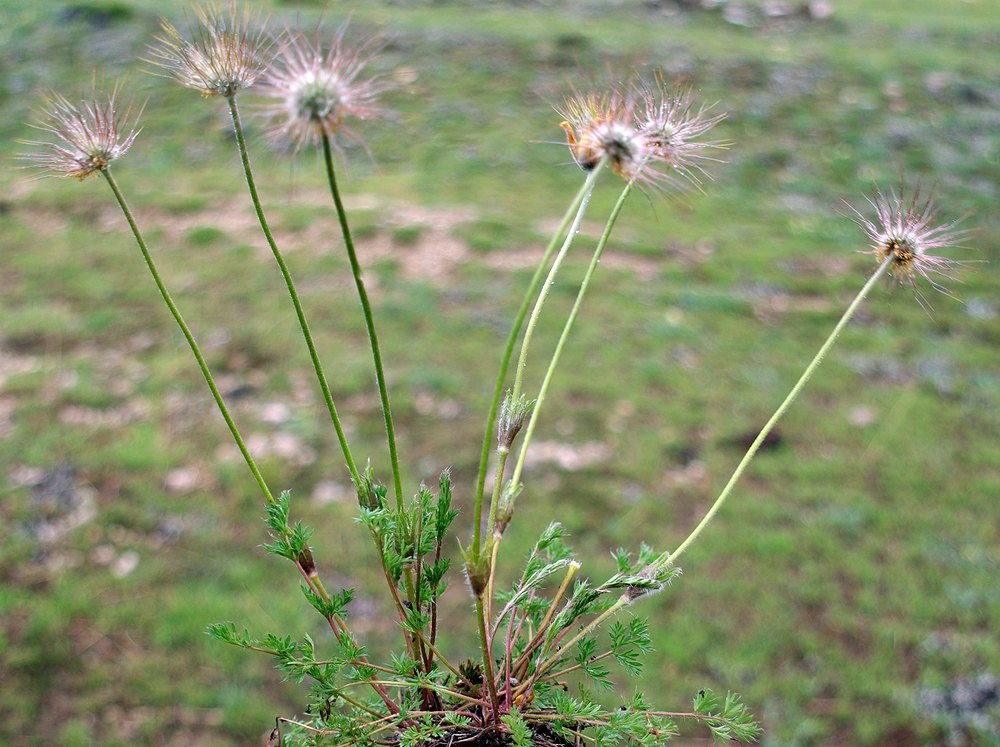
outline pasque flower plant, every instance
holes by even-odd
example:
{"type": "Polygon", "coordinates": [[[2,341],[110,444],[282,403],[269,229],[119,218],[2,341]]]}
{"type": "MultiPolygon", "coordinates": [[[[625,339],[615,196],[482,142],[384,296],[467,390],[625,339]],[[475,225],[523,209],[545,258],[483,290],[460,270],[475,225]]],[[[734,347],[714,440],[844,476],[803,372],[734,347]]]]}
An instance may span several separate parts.
{"type": "Polygon", "coordinates": [[[196,340],[158,272],[152,254],[110,166],[132,147],[139,130],[118,92],[94,93],[78,105],[53,94],[40,129],[52,136],[27,157],[31,165],[53,176],[103,175],[124,216],[161,297],[182,332],[232,436],[264,498],[270,535],[267,551],[290,560],[302,578],[304,595],[331,632],[327,641],[286,634],[252,635],[231,624],[212,624],[210,634],[224,642],[273,656],[284,677],[313,684],[301,715],[278,717],[271,738],[273,744],[417,746],[436,743],[485,745],[663,743],[676,733],[678,720],[697,720],[718,739],[755,740],[761,729],[738,696],[699,691],[689,709],[659,710],[638,694],[609,709],[595,693],[612,685],[610,663],[637,675],[651,649],[647,623],[618,613],[668,586],[681,573],[677,561],[720,510],[763,441],[791,405],[867,295],[887,273],[912,283],[950,273],[956,262],[935,254],[959,239],[953,223],[939,223],[929,200],[879,192],[870,200],[875,216],[854,210],[878,264],[790,392],[761,431],[708,512],[675,549],[657,551],[648,546],[616,552],[617,571],[605,580],[588,579],[557,522],[543,529],[512,587],[499,588],[504,533],[516,516],[517,501],[532,490],[523,483],[525,462],[558,365],[614,228],[631,193],[703,184],[712,152],[722,145],[704,137],[724,116],[697,105],[690,90],[673,91],[662,79],[624,81],[604,91],[572,92],[557,110],[571,158],[585,174],[525,291],[502,352],[486,418],[477,476],[467,495],[472,508],[464,533],[456,531],[455,485],[446,469],[433,489],[421,484],[409,499],[404,491],[388,384],[373,312],[337,178],[335,154],[338,137],[360,138],[359,123],[380,116],[379,97],[387,85],[366,73],[379,42],[351,48],[343,26],[328,40],[306,38],[290,30],[274,41],[253,17],[233,5],[198,9],[186,34],[167,22],[148,56],[183,85],[226,100],[247,187],[263,235],[282,274],[348,472],[357,490],[359,527],[373,542],[401,636],[399,651],[375,659],[350,626],[353,589],[328,589],[319,570],[322,540],[292,518],[291,494],[272,490],[246,444],[196,340]],[[258,92],[273,135],[295,149],[319,148],[366,327],[391,467],[386,486],[353,453],[290,270],[270,228],[255,182],[238,100],[258,92]],[[572,247],[598,181],[609,171],[623,180],[537,391],[525,392],[524,370],[551,285],[572,247]],[[466,579],[452,593],[472,595],[469,623],[478,636],[478,650],[454,659],[438,611],[450,575],[466,579]],[[451,569],[446,549],[455,536],[462,544],[463,569],[451,569]],[[567,683],[581,683],[573,695],[567,683]]]}

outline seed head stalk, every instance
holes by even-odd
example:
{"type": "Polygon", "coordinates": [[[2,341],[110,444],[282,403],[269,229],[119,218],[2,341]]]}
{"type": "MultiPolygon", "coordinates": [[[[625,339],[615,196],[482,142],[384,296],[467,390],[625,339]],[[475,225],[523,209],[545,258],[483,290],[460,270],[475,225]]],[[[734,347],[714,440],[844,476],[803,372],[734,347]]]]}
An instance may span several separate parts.
{"type": "MultiPolygon", "coordinates": [[[[218,408],[231,434],[268,504],[273,506],[277,504],[258,466],[249,451],[216,384],[199,345],[163,282],[136,221],[110,169],[105,167],[102,171],[128,224],[159,292],[185,339],[210,390],[218,408]]],[[[295,559],[295,563],[304,580],[321,599],[329,603],[330,597],[314,565],[307,568],[300,559],[295,559]]],[[[343,634],[352,635],[343,619],[335,615],[326,618],[338,642],[343,634]]],[[[390,710],[398,714],[399,708],[380,684],[372,682],[372,687],[390,710]]],[[[361,657],[360,661],[367,663],[365,658],[361,657]]]]}
{"type": "Polygon", "coordinates": [[[246,445],[217,386],[198,343],[186,323],[182,315],[165,286],[132,213],[110,169],[106,168],[100,171],[106,179],[129,226],[160,294],[181,331],[191,351],[233,438],[268,504],[275,506],[276,502],[257,465],[246,445]]]}
{"type": "Polygon", "coordinates": [[[516,485],[522,472],[527,451],[535,429],[541,409],[563,350],[574,325],[593,276],[596,270],[614,227],[634,184],[634,177],[625,186],[611,212],[580,286],[573,306],[566,321],[547,369],[522,441],[520,452],[510,481],[516,485]]]}
{"type": "Polygon", "coordinates": [[[528,321],[522,341],[512,389],[512,399],[516,399],[520,396],[523,385],[523,377],[526,366],[527,356],[534,330],[557,274],[577,234],[590,198],[589,192],[582,201],[567,235],[542,285],[528,321]]]}
{"type": "MultiPolygon", "coordinates": [[[[593,276],[615,225],[634,184],[633,178],[626,185],[612,209],[589,265],[582,281],[573,306],[567,319],[548,366],[523,438],[517,462],[510,483],[517,485],[523,468],[525,457],[537,422],[538,416],[563,350],[574,325],[593,276]]],[[[628,603],[628,599],[623,595],[612,607],[585,628],[588,632],[594,629],[628,603]]],[[[559,655],[555,654],[539,666],[531,682],[537,681],[542,672],[558,660],[559,655]]],[[[584,634],[580,634],[559,651],[566,650],[584,634]]],[[[494,557],[495,559],[502,537],[497,537],[494,557]]],[[[527,687],[520,692],[528,692],[527,687]]]]}
{"type": "Polygon", "coordinates": [[[738,481],[770,432],[787,411],[810,379],[870,291],[894,263],[894,257],[889,256],[881,264],[868,280],[846,310],[790,392],[761,430],[751,445],[717,498],[704,517],[673,553],[665,552],[650,564],[652,569],[664,568],[674,563],[679,556],[694,542],[713,519],[727,499],[738,481]]]}
{"type": "MultiPolygon", "coordinates": [[[[608,160],[603,157],[592,169],[566,214],[536,271],[518,314],[505,351],[491,409],[484,447],[484,457],[488,457],[488,449],[500,395],[515,342],[527,311],[528,304],[538,286],[543,271],[560,237],[565,233],[565,238],[542,284],[524,332],[511,397],[515,402],[520,395],[526,358],[532,335],[549,290],[562,263],[578,232],[598,175],[608,160]],[[567,229],[571,214],[573,218],[567,229]]],[[[509,448],[501,448],[491,501],[487,531],[493,543],[488,571],[488,594],[476,596],[477,613],[486,679],[491,700],[496,701],[491,640],[486,631],[486,616],[492,612],[493,578],[501,537],[495,534],[497,512],[509,448]]],[[[473,557],[480,557],[482,492],[477,492],[473,557]]],[[[485,458],[481,465],[479,490],[481,491],[485,462],[485,458]]],[[[616,206],[615,218],[622,207],[616,206]]]]}
{"type": "Polygon", "coordinates": [[[334,201],[352,272],[362,307],[371,348],[385,425],[397,507],[402,511],[403,505],[401,479],[393,421],[381,354],[372,310],[366,289],[344,206],[336,179],[330,136],[324,132],[321,138],[327,175],[332,197],[334,201]]]}
{"type": "MultiPolygon", "coordinates": [[[[391,467],[396,505],[400,512],[404,511],[401,477],[395,433],[388,391],[373,313],[355,248],[346,212],[337,182],[330,137],[324,129],[321,138],[328,183],[335,206],[351,269],[361,305],[370,344],[384,421],[391,467]]],[[[415,583],[412,569],[406,568],[403,573],[409,604],[416,606],[418,587],[415,583]]],[[[414,635],[412,642],[408,642],[416,654],[423,651],[421,639],[414,635]]],[[[398,596],[394,588],[392,593],[398,596]]]]}
{"type": "Polygon", "coordinates": [[[260,201],[250,162],[238,107],[235,96],[227,97],[248,188],[255,211],[263,233],[279,267],[294,308],[314,369],[326,405],[335,429],[347,466],[356,485],[361,485],[361,479],[350,449],[334,403],[331,391],[315,346],[309,325],[302,307],[290,272],[274,239],[260,201]]]}
{"type": "MultiPolygon", "coordinates": [[[[524,370],[528,363],[528,350],[531,346],[531,340],[552,286],[565,258],[577,235],[593,191],[593,181],[590,188],[584,193],[561,246],[539,290],[525,328],[514,374],[514,384],[511,390],[511,400],[516,401],[520,396],[524,381],[524,370]]],[[[503,483],[503,472],[507,461],[506,454],[501,453],[494,482],[487,529],[490,535],[494,534],[496,527],[497,511],[500,501],[500,493],[503,483]]],[[[511,480],[511,485],[516,487],[521,472],[517,472],[511,480]]],[[[606,159],[602,159],[592,170],[592,178],[606,159]]],[[[538,409],[536,404],[532,412],[538,409]]]]}
{"type": "Polygon", "coordinates": [[[481,549],[482,511],[485,489],[485,482],[491,445],[499,407],[508,370],[513,351],[529,308],[545,270],[559,241],[563,236],[574,215],[591,193],[604,164],[598,164],[588,175],[580,189],[569,206],[544,253],[526,290],[504,349],[486,422],[477,480],[474,519],[473,556],[478,557],[481,549]]]}
{"type": "MultiPolygon", "coordinates": [[[[482,551],[481,539],[483,491],[486,465],[500,397],[515,343],[532,297],[559,239],[565,233],[563,243],[546,277],[525,330],[512,397],[515,402],[520,393],[521,377],[532,332],[551,283],[576,235],[590,199],[599,172],[604,165],[603,160],[593,168],[566,213],[535,272],[517,315],[504,352],[488,419],[481,461],[474,520],[474,537],[471,558],[480,559],[482,551]],[[567,229],[572,214],[572,222],[567,229]]],[[[491,699],[497,701],[493,677],[492,641],[487,633],[487,618],[492,615],[493,578],[500,538],[494,536],[499,502],[509,447],[500,448],[490,507],[487,532],[493,543],[487,571],[487,594],[476,594],[477,614],[484,667],[491,699]]]]}
{"type": "MultiPolygon", "coordinates": [[[[91,174],[103,174],[129,226],[159,293],[186,340],[232,436],[269,506],[278,505],[246,445],[228,409],[198,344],[165,286],[138,225],[109,167],[111,162],[124,154],[133,142],[138,131],[133,123],[129,132],[120,126],[132,120],[127,107],[124,116],[119,116],[115,103],[117,88],[105,102],[95,98],[76,107],[60,96],[54,95],[49,113],[49,123],[41,128],[57,136],[61,143],[37,143],[47,148],[47,153],[25,157],[48,175],[73,176],[82,179],[91,174]]],[[[308,587],[327,604],[330,597],[322,582],[309,549],[305,547],[300,554],[292,559],[308,587]]],[[[337,615],[324,615],[338,642],[343,635],[351,635],[346,623],[337,615]]],[[[400,710],[383,688],[375,686],[376,690],[390,710],[400,710]]],[[[288,535],[285,529],[281,537],[287,541],[288,535]]]]}

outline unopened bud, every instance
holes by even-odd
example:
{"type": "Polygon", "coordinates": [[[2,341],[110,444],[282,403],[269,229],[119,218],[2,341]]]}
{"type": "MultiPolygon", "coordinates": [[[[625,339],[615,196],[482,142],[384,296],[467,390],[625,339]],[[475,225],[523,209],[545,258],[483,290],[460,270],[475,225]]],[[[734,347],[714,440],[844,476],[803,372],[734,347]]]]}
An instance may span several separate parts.
{"type": "Polygon", "coordinates": [[[504,398],[501,408],[498,426],[498,448],[502,451],[508,451],[527,418],[531,413],[536,401],[529,399],[523,395],[514,398],[512,392],[508,390],[504,398]]]}
{"type": "Polygon", "coordinates": [[[509,482],[504,487],[498,503],[496,515],[496,521],[494,530],[495,536],[501,536],[512,519],[514,511],[514,505],[523,488],[523,484],[519,482],[516,486],[509,482]]]}
{"type": "Polygon", "coordinates": [[[310,548],[308,546],[304,546],[302,550],[300,551],[296,560],[297,563],[305,574],[310,576],[316,574],[316,567],[313,555],[310,548]]]}
{"type": "Polygon", "coordinates": [[[471,553],[465,554],[466,572],[472,591],[477,598],[482,597],[486,590],[489,582],[490,574],[491,543],[487,542],[485,546],[481,548],[478,555],[471,553]]]}
{"type": "Polygon", "coordinates": [[[381,506],[381,496],[383,493],[381,486],[375,484],[373,470],[370,463],[366,467],[364,473],[360,474],[356,486],[359,504],[362,508],[373,511],[377,509],[381,506]]]}

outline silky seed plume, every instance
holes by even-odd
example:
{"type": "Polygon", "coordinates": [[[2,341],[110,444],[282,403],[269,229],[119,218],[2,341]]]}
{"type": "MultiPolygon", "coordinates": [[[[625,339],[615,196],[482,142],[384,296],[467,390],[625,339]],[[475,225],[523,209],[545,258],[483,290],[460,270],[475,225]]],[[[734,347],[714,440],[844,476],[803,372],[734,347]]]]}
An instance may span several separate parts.
{"type": "Polygon", "coordinates": [[[273,56],[273,42],[255,16],[247,8],[241,9],[234,1],[224,8],[213,3],[196,8],[188,24],[190,37],[186,36],[166,19],[161,20],[162,34],[156,38],[158,44],[150,48],[151,62],[160,67],[184,86],[201,91],[203,95],[231,97],[254,84],[269,65],[273,56]]]}
{"type": "Polygon", "coordinates": [[[918,186],[907,199],[902,189],[898,195],[892,191],[887,194],[877,189],[875,196],[866,199],[876,215],[872,219],[851,205],[847,205],[854,213],[855,221],[862,229],[871,243],[865,253],[874,255],[879,264],[892,258],[889,274],[898,281],[908,283],[917,294],[919,300],[924,301],[917,287],[918,277],[926,280],[934,289],[949,295],[949,291],[938,282],[939,278],[954,279],[954,271],[963,262],[934,253],[941,249],[954,248],[967,232],[954,229],[961,219],[939,223],[939,214],[931,198],[923,199],[918,186]]]}
{"type": "Polygon", "coordinates": [[[120,104],[118,100],[119,86],[116,85],[108,95],[102,94],[95,88],[89,97],[75,104],[59,93],[49,95],[38,129],[55,136],[53,141],[25,141],[26,145],[38,146],[40,151],[22,156],[28,167],[38,169],[41,176],[72,177],[82,180],[91,175],[106,170],[112,162],[125,154],[130,148],[139,132],[137,125],[139,112],[134,112],[131,104],[120,104]]]}
{"type": "Polygon", "coordinates": [[[696,108],[689,91],[671,92],[658,75],[651,83],[634,83],[628,86],[618,86],[602,93],[573,94],[557,111],[563,118],[561,125],[566,134],[568,147],[576,163],[586,170],[594,168],[604,158],[619,176],[637,183],[664,189],[683,181],[698,185],[705,174],[702,162],[710,159],[706,150],[723,147],[721,143],[698,140],[726,115],[709,115],[706,107],[696,108]]]}
{"type": "Polygon", "coordinates": [[[327,48],[297,32],[287,31],[273,65],[262,80],[259,92],[269,100],[264,110],[272,122],[271,137],[278,142],[291,142],[296,150],[308,144],[317,145],[324,137],[332,139],[341,134],[355,140],[362,139],[350,126],[350,120],[374,120],[384,113],[376,105],[377,97],[389,87],[378,77],[363,78],[363,73],[382,44],[376,38],[354,49],[344,43],[345,26],[341,26],[327,48]]]}

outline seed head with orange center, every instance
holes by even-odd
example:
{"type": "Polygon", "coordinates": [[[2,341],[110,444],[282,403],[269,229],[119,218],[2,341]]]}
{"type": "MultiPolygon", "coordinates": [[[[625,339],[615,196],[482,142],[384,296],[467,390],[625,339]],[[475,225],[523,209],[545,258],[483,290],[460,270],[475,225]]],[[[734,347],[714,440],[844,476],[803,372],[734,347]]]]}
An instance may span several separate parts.
{"type": "Polygon", "coordinates": [[[175,26],[165,19],[161,21],[162,35],[155,38],[159,44],[150,48],[151,62],[162,68],[184,86],[201,91],[204,96],[223,96],[228,98],[253,85],[271,62],[273,42],[248,9],[239,9],[235,2],[230,2],[225,9],[215,4],[208,4],[195,9],[194,16],[188,23],[191,39],[186,38],[175,26]]]}
{"type": "Polygon", "coordinates": [[[566,133],[568,145],[575,161],[584,169],[592,169],[605,157],[615,172],[624,178],[665,190],[683,180],[698,185],[705,173],[701,163],[708,158],[705,150],[723,147],[721,143],[699,141],[699,137],[717,124],[725,115],[710,116],[704,106],[696,110],[689,91],[671,94],[659,76],[651,84],[637,83],[617,86],[607,93],[578,94],[567,99],[563,107],[556,109],[565,118],[561,125],[566,133]]]}
{"type": "Polygon", "coordinates": [[[356,140],[362,139],[347,124],[350,119],[368,120],[378,118],[384,112],[375,106],[378,96],[389,87],[377,78],[360,79],[364,70],[378,50],[381,42],[373,40],[355,49],[350,48],[342,42],[346,26],[341,26],[327,50],[297,32],[288,32],[274,63],[262,80],[260,92],[271,101],[265,110],[274,123],[271,134],[276,141],[291,141],[297,150],[309,143],[318,144],[323,137],[332,138],[339,133],[356,140]]]}
{"type": "Polygon", "coordinates": [[[626,179],[634,179],[645,182],[655,182],[655,173],[649,162],[657,157],[636,125],[636,100],[615,90],[608,93],[577,94],[567,99],[557,111],[563,118],[561,126],[566,133],[568,147],[576,163],[585,170],[592,170],[603,159],[607,159],[615,172],[626,179]]]}
{"type": "Polygon", "coordinates": [[[103,96],[95,89],[90,97],[75,105],[63,96],[55,93],[49,96],[38,128],[55,136],[55,142],[25,141],[27,145],[39,146],[43,150],[22,156],[29,168],[39,169],[41,176],[73,177],[82,180],[91,175],[106,170],[112,162],[124,155],[131,146],[139,131],[136,125],[139,113],[133,114],[131,105],[119,106],[117,99],[117,85],[109,95],[103,96]]]}

